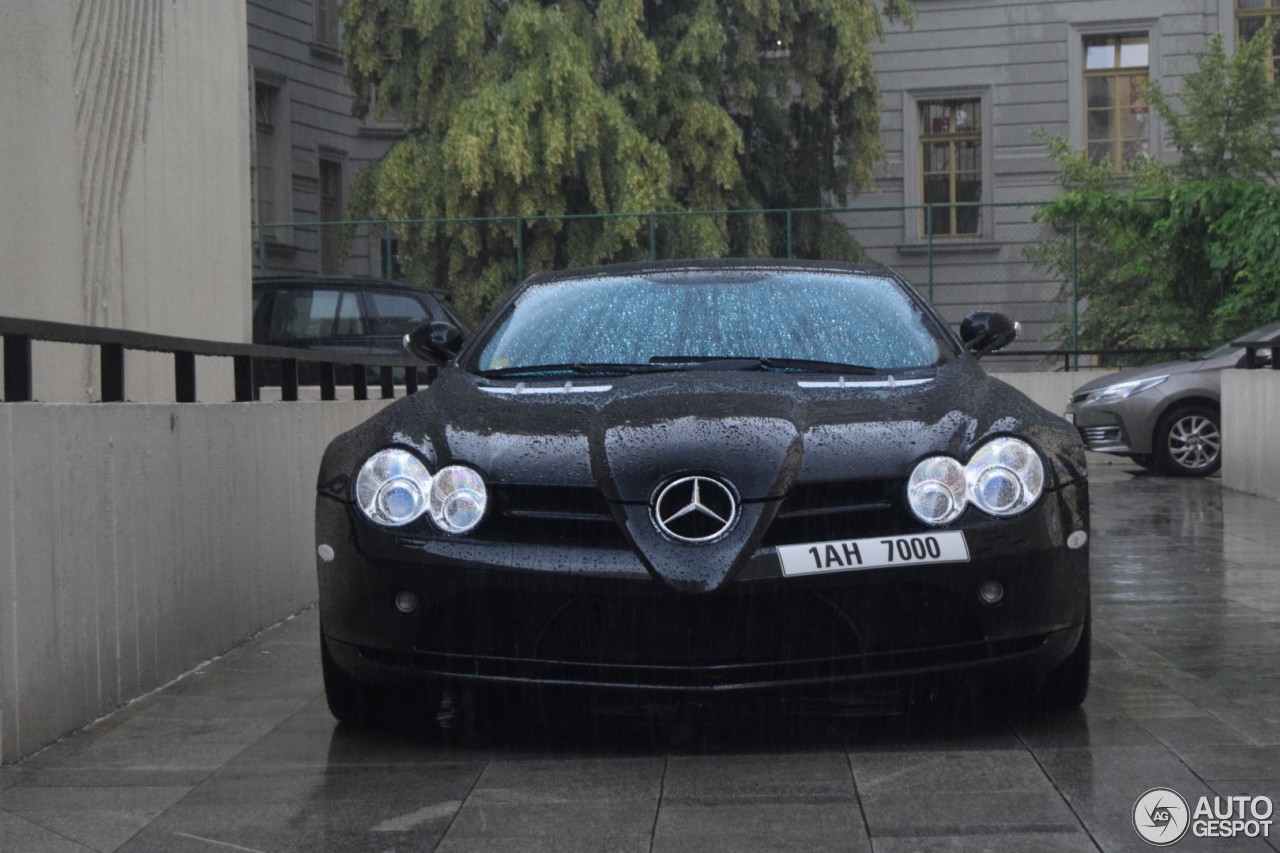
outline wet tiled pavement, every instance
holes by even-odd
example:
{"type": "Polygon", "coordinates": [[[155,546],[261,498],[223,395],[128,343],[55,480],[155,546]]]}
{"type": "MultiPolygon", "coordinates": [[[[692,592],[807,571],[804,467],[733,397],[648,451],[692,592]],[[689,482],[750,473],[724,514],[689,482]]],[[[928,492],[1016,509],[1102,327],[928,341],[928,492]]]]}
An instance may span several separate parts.
{"type": "MultiPolygon", "coordinates": [[[[1107,466],[1093,471],[1094,670],[1090,697],[1081,710],[1037,718],[979,705],[904,714],[770,702],[737,709],[686,706],[621,717],[563,715],[516,703],[443,737],[429,728],[376,732],[339,729],[326,711],[320,685],[315,611],[303,614],[152,696],[15,766],[0,768],[0,851],[522,851],[635,850],[1113,851],[1149,849],[1130,823],[1134,801],[1151,787],[1170,787],[1194,804],[1201,795],[1280,796],[1280,504],[1224,490],[1217,481],[1169,481],[1107,466]]],[[[1280,851],[1277,831],[1270,840],[1183,837],[1174,850],[1280,851]]]]}

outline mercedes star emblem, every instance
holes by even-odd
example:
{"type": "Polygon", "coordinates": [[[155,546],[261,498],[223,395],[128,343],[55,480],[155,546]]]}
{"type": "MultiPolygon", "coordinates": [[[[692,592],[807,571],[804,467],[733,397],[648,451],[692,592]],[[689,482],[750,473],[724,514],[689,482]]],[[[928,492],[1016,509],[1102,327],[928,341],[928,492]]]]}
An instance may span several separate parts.
{"type": "Polygon", "coordinates": [[[735,490],[726,482],[706,476],[694,475],[676,479],[659,490],[653,504],[653,521],[658,530],[674,540],[690,543],[703,543],[717,540],[729,532],[738,520],[739,502],[735,490]]]}

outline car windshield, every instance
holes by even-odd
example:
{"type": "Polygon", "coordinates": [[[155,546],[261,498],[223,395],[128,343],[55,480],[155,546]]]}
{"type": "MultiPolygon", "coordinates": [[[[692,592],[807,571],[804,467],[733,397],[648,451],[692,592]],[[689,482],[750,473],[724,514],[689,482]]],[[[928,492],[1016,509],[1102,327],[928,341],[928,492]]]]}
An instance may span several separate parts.
{"type": "MultiPolygon", "coordinates": [[[[1262,326],[1240,335],[1233,336],[1231,340],[1250,341],[1270,341],[1280,334],[1280,320],[1262,326]]],[[[1202,353],[1197,358],[1205,360],[1221,357],[1241,350],[1229,341],[1202,353]]]]}
{"type": "Polygon", "coordinates": [[[522,293],[478,348],[470,366],[480,372],[546,367],[549,373],[577,366],[670,369],[691,363],[710,367],[723,358],[726,369],[822,369],[818,364],[885,371],[934,366],[953,352],[946,338],[902,285],[890,278],[868,274],[796,271],[677,271],[645,276],[604,276],[534,284],[522,293]]]}

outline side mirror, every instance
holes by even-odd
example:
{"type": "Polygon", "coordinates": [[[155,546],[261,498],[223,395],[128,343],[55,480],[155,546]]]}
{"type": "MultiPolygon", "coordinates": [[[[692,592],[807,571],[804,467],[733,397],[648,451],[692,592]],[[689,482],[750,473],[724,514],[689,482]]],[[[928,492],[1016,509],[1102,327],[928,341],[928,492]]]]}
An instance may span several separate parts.
{"type": "Polygon", "coordinates": [[[960,328],[961,339],[966,348],[978,357],[1007,346],[1015,340],[1019,331],[1019,325],[1005,314],[993,311],[984,310],[971,313],[962,322],[960,328]]]}
{"type": "Polygon", "coordinates": [[[461,349],[463,338],[461,331],[453,324],[443,321],[434,321],[418,326],[405,335],[403,343],[405,349],[414,356],[433,363],[443,364],[453,359],[461,349]]]}

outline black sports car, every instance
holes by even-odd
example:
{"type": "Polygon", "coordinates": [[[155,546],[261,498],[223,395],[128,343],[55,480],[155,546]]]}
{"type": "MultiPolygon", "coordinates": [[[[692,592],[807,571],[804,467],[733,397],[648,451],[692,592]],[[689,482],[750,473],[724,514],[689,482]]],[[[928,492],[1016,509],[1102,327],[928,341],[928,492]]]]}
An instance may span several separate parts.
{"type": "Polygon", "coordinates": [[[910,286],[887,268],[819,262],[704,261],[618,266],[532,276],[465,343],[449,324],[436,322],[409,335],[408,349],[447,363],[431,387],[398,401],[329,445],[320,468],[316,522],[324,681],[330,709],[339,720],[355,720],[391,686],[412,682],[436,689],[486,683],[678,694],[763,690],[856,690],[870,681],[982,675],[1057,708],[1080,703],[1087,689],[1090,647],[1087,481],[1082,445],[1074,428],[982,370],[976,357],[1013,340],[1015,324],[993,311],[969,315],[958,339],[910,286]]]}

